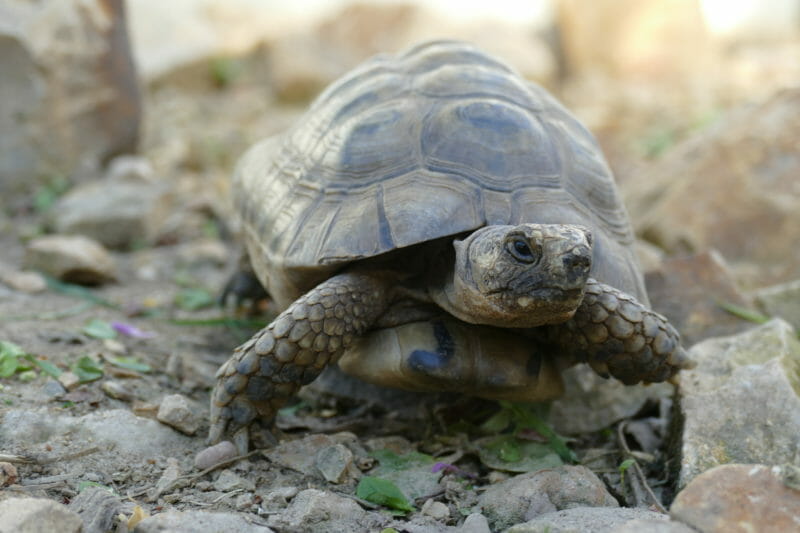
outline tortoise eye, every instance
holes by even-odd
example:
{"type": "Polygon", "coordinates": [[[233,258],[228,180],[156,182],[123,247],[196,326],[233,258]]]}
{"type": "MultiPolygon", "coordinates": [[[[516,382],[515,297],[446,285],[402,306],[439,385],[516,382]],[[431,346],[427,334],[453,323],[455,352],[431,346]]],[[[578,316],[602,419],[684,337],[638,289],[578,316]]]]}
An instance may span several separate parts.
{"type": "Polygon", "coordinates": [[[522,262],[529,263],[534,263],[537,259],[529,244],[525,239],[518,237],[508,241],[507,248],[510,254],[516,259],[522,262]]]}

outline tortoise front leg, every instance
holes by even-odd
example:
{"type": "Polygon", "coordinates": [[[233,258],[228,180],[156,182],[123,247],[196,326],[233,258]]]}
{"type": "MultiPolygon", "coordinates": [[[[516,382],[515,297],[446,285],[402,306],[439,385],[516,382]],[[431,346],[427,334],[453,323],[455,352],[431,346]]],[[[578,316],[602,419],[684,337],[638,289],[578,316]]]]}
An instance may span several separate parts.
{"type": "Polygon", "coordinates": [[[278,409],[303,385],[312,382],[327,364],[335,362],[356,337],[364,334],[386,309],[388,304],[387,284],[372,276],[358,273],[346,273],[332,277],[297,300],[271,323],[238,348],[227,362],[217,371],[217,383],[212,394],[209,442],[218,442],[227,433],[233,433],[236,446],[241,451],[246,451],[249,439],[248,427],[257,416],[273,419],[278,409]]]}
{"type": "Polygon", "coordinates": [[[641,304],[632,296],[590,278],[587,283],[584,298],[572,319],[562,324],[546,326],[544,330],[547,341],[554,344],[559,351],[576,362],[586,362],[599,374],[604,377],[613,376],[628,385],[640,382],[660,382],[669,379],[680,370],[695,366],[681,346],[679,334],[666,318],[641,304]]]}

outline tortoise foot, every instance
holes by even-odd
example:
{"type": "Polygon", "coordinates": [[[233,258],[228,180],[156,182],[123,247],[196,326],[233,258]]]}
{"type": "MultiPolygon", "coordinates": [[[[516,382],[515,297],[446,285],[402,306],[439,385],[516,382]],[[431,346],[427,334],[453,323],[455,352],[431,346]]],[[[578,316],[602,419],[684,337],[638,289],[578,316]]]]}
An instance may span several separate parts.
{"type": "Polygon", "coordinates": [[[612,287],[590,279],[587,285],[584,299],[572,319],[564,324],[549,327],[558,344],[579,361],[585,361],[599,374],[605,377],[612,376],[629,385],[641,382],[645,383],[667,381],[682,369],[694,367],[680,343],[680,335],[666,318],[643,305],[633,297],[612,287]]]}

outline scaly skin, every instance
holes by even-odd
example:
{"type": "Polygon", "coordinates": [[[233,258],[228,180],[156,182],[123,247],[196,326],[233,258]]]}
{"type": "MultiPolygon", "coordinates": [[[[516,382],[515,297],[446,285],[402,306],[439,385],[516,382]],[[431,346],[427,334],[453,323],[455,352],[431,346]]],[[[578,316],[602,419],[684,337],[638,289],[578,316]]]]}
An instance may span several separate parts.
{"type": "MultiPolygon", "coordinates": [[[[344,273],[327,280],[297,300],[270,324],[237,349],[217,373],[218,382],[212,395],[210,442],[218,442],[225,434],[231,434],[238,449],[243,452],[247,450],[249,438],[248,427],[258,415],[271,421],[279,408],[303,385],[312,382],[327,364],[335,363],[353,341],[373,327],[389,306],[392,288],[378,276],[358,273],[344,273]]],[[[679,335],[664,317],[644,306],[631,296],[590,278],[587,283],[584,297],[573,317],[565,323],[530,329],[533,336],[551,346],[568,364],[586,362],[603,377],[613,376],[627,384],[665,381],[681,370],[692,366],[680,344],[679,335]]]]}
{"type": "Polygon", "coordinates": [[[604,377],[613,376],[628,385],[644,382],[660,382],[672,378],[679,370],[694,367],[680,343],[680,336],[666,318],[641,304],[635,298],[616,289],[590,278],[587,283],[584,298],[572,319],[562,324],[546,326],[542,332],[547,342],[556,346],[562,354],[576,362],[586,362],[599,374],[604,377]]]}
{"type": "Polygon", "coordinates": [[[387,307],[389,289],[378,278],[364,274],[346,273],[332,277],[297,300],[271,323],[238,348],[216,374],[218,381],[212,395],[209,440],[216,443],[227,433],[233,433],[235,443],[240,451],[246,451],[249,438],[248,427],[258,415],[270,421],[279,409],[301,386],[314,380],[325,366],[336,361],[355,338],[366,332],[387,307]]]}

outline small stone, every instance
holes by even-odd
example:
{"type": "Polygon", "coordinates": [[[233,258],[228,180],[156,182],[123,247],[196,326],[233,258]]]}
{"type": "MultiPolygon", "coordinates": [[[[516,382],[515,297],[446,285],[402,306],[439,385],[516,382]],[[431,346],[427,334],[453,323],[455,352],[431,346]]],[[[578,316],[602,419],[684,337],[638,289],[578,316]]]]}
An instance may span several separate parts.
{"type": "Polygon", "coordinates": [[[753,464],[730,464],[715,467],[699,475],[678,494],[671,507],[670,516],[700,531],[751,531],[780,533],[797,530],[800,517],[800,491],[785,486],[782,467],[753,464]]]}
{"type": "Polygon", "coordinates": [[[168,190],[163,183],[148,183],[136,180],[104,180],[83,184],[73,189],[59,200],[53,208],[53,224],[59,233],[85,235],[111,248],[120,249],[128,249],[135,244],[152,242],[163,227],[170,212],[171,203],[168,190]]]}
{"type": "Polygon", "coordinates": [[[159,407],[158,405],[150,402],[146,402],[138,400],[136,400],[131,404],[131,409],[134,414],[139,417],[155,419],[157,415],[159,407]]]}
{"type": "Polygon", "coordinates": [[[12,485],[16,483],[18,479],[18,473],[16,467],[12,463],[4,462],[0,462],[0,487],[6,487],[12,485]]]}
{"type": "Polygon", "coordinates": [[[8,265],[0,262],[0,282],[15,290],[28,293],[35,293],[44,291],[47,287],[46,281],[40,273],[29,271],[19,271],[8,265]]]}
{"type": "Polygon", "coordinates": [[[236,490],[242,490],[251,491],[255,490],[255,485],[250,481],[228,469],[223,469],[213,484],[214,489],[223,492],[228,492],[236,490]]]}
{"type": "Polygon", "coordinates": [[[317,469],[328,482],[340,484],[348,479],[348,472],[354,468],[353,461],[354,455],[348,448],[341,444],[336,444],[322,449],[316,454],[315,465],[317,469]]]}
{"type": "Polygon", "coordinates": [[[315,467],[317,454],[323,449],[338,444],[331,436],[324,434],[313,434],[300,439],[280,443],[265,453],[266,457],[272,462],[284,467],[290,468],[301,473],[305,473],[312,472],[315,467]]]}
{"type": "Polygon", "coordinates": [[[83,523],[80,517],[65,506],[54,501],[41,498],[20,498],[12,497],[0,502],[0,533],[33,533],[43,531],[57,531],[61,533],[80,533],[83,528],[83,523]]]}
{"type": "Polygon", "coordinates": [[[166,396],[161,403],[156,418],[161,422],[171,426],[185,434],[192,435],[199,429],[200,421],[191,407],[188,400],[184,396],[179,394],[166,396]]]}
{"type": "Polygon", "coordinates": [[[56,398],[66,393],[66,389],[61,383],[55,380],[49,379],[43,386],[41,390],[47,396],[51,398],[56,398]]]}
{"type": "Polygon", "coordinates": [[[180,466],[177,460],[173,457],[169,457],[166,459],[167,465],[155,486],[155,499],[163,493],[174,489],[176,481],[180,478],[181,474],[180,466]]]}
{"type": "Polygon", "coordinates": [[[115,339],[104,339],[103,344],[104,348],[111,353],[118,355],[122,355],[126,353],[127,349],[125,345],[121,342],[115,339]]]}
{"type": "Polygon", "coordinates": [[[24,262],[27,268],[38,270],[56,278],[69,282],[86,285],[97,285],[115,279],[116,266],[113,259],[103,246],[96,241],[80,235],[50,235],[33,239],[28,243],[24,262]]]}
{"type": "Polygon", "coordinates": [[[299,493],[284,512],[270,516],[268,524],[281,531],[285,530],[294,531],[367,531],[380,530],[386,519],[377,513],[367,513],[352,499],[337,495],[330,492],[313,489],[306,489],[299,493]]]}
{"type": "Polygon", "coordinates": [[[144,182],[153,182],[155,173],[150,162],[145,157],[130,155],[122,155],[116,157],[110,161],[104,178],[109,181],[113,181],[136,180],[144,182]]]}
{"type": "Polygon", "coordinates": [[[488,520],[485,516],[479,513],[473,513],[468,515],[459,529],[459,533],[491,533],[488,520]]]}
{"type": "Polygon", "coordinates": [[[588,468],[581,466],[564,466],[518,475],[505,482],[489,486],[478,500],[483,513],[489,520],[493,530],[500,530],[542,514],[573,507],[586,506],[594,506],[619,507],[618,501],[608,492],[602,481],[588,468]]]}
{"type": "Polygon", "coordinates": [[[268,492],[261,494],[263,505],[269,508],[284,508],[290,500],[296,496],[299,492],[299,488],[292,486],[285,486],[283,487],[278,487],[273,489],[268,492]]]}
{"type": "Polygon", "coordinates": [[[196,242],[188,243],[180,247],[178,254],[182,262],[192,265],[202,264],[206,263],[218,266],[223,266],[228,263],[230,255],[228,248],[219,240],[204,239],[196,242]]]}
{"type": "Polygon", "coordinates": [[[69,503],[68,508],[80,516],[84,524],[84,533],[97,533],[117,530],[115,526],[118,522],[118,518],[122,510],[122,504],[119,498],[104,488],[91,486],[84,489],[69,503]]]}
{"type": "Polygon", "coordinates": [[[226,440],[202,450],[195,456],[194,465],[198,470],[204,470],[213,466],[237,456],[238,452],[235,446],[232,442],[226,440]]]}
{"type": "Polygon", "coordinates": [[[432,499],[426,500],[421,509],[422,514],[429,516],[437,520],[446,520],[450,515],[450,511],[447,505],[441,502],[438,502],[432,499]]]}
{"type": "Polygon", "coordinates": [[[57,379],[60,384],[68,391],[72,391],[80,385],[80,380],[78,376],[72,372],[66,371],[60,374],[57,379]]]}
{"type": "Polygon", "coordinates": [[[253,494],[251,493],[240,494],[235,500],[234,505],[235,508],[240,511],[249,509],[253,504],[253,494]]]}
{"type": "Polygon", "coordinates": [[[127,402],[133,400],[134,396],[132,392],[123,384],[117,381],[106,380],[102,382],[101,389],[108,396],[115,399],[127,402]]]}

